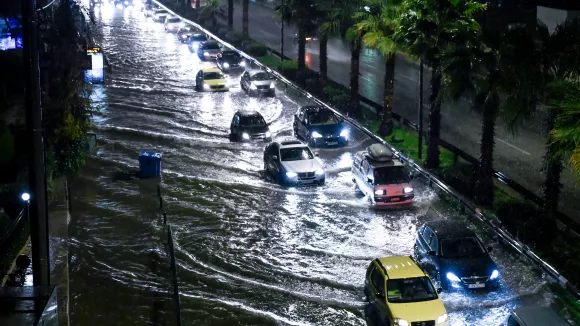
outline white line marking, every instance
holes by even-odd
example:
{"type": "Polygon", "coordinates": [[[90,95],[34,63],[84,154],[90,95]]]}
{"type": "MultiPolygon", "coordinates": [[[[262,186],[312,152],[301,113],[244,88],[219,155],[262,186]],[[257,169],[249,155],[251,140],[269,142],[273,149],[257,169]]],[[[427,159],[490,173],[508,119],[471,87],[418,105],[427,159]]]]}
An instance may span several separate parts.
{"type": "Polygon", "coordinates": [[[495,138],[499,141],[503,143],[508,146],[520,151],[523,153],[531,156],[532,155],[528,152],[509,143],[499,138],[495,138]]]}

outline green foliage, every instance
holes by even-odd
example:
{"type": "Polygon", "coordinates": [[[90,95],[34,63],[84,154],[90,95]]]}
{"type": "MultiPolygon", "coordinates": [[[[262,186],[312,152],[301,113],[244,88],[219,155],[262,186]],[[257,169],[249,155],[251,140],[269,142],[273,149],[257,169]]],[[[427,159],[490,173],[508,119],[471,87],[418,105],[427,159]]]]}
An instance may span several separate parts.
{"type": "Polygon", "coordinates": [[[245,41],[242,46],[243,51],[251,56],[256,57],[262,57],[267,55],[268,51],[268,50],[267,46],[263,43],[251,40],[247,41],[245,41]]]}
{"type": "Polygon", "coordinates": [[[286,71],[297,70],[298,68],[298,66],[297,61],[289,60],[285,60],[280,62],[278,66],[279,68],[282,72],[286,71]]]}
{"type": "Polygon", "coordinates": [[[344,90],[330,85],[323,88],[323,92],[328,102],[338,109],[344,111],[348,106],[349,93],[344,90]]]}
{"type": "Polygon", "coordinates": [[[243,35],[240,32],[233,30],[229,31],[225,34],[225,40],[230,43],[236,47],[240,47],[242,44],[243,39],[243,35]]]}
{"type": "Polygon", "coordinates": [[[256,57],[257,61],[273,69],[278,69],[280,61],[277,57],[271,56],[263,56],[259,57],[256,57]]]}
{"type": "Polygon", "coordinates": [[[393,34],[397,26],[401,12],[399,4],[401,1],[384,2],[380,0],[367,0],[366,3],[371,12],[370,14],[363,12],[355,12],[354,18],[360,21],[355,24],[355,28],[359,33],[364,35],[362,40],[364,45],[376,49],[385,57],[395,54],[398,49],[397,45],[393,39],[393,34]]]}

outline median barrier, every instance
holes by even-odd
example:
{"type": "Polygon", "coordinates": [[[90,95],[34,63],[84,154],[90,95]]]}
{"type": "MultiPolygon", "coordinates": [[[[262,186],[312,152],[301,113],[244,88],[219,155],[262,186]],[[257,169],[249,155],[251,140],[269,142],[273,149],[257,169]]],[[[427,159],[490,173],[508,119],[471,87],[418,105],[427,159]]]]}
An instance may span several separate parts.
{"type": "MultiPolygon", "coordinates": [[[[185,22],[193,26],[224,46],[235,51],[255,65],[275,76],[279,81],[284,83],[286,88],[292,90],[308,100],[332,111],[338,116],[351,124],[371,138],[385,145],[396,155],[429,181],[429,185],[435,185],[440,189],[457,200],[462,206],[462,210],[486,225],[500,238],[513,249],[527,258],[532,262],[540,269],[550,276],[573,295],[580,300],[580,291],[553,267],[539,257],[529,248],[515,239],[508,231],[501,227],[497,221],[485,215],[476,206],[431,173],[427,171],[381,138],[353,119],[343,114],[329,105],[303,89],[276,71],[261,63],[249,55],[239,50],[227,42],[221,39],[198,24],[185,18],[180,18],[185,22]]],[[[152,0],[156,4],[176,16],[182,17],[158,1],[152,0]]],[[[373,105],[378,105],[372,101],[373,105]]]]}

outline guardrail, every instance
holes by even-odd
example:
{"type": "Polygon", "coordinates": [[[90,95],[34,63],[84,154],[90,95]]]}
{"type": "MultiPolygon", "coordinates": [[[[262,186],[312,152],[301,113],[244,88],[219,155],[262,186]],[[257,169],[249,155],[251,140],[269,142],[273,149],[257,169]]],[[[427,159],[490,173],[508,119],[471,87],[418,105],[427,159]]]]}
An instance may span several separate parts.
{"type": "Polygon", "coordinates": [[[508,245],[521,254],[529,259],[541,269],[558,282],[572,294],[580,300],[580,291],[555,269],[539,257],[528,247],[518,241],[507,231],[500,226],[496,225],[497,221],[492,220],[485,215],[470,202],[432,174],[424,169],[402,153],[353,119],[345,115],[301,88],[276,71],[258,61],[254,58],[221,39],[198,24],[182,17],[167,7],[156,0],[151,1],[167,10],[172,14],[180,17],[184,22],[188,23],[228,48],[237,52],[244,57],[257,66],[273,75],[280,81],[298,93],[319,105],[324,107],[332,111],[371,138],[387,146],[391,151],[423,176],[428,179],[430,185],[434,184],[443,191],[457,200],[461,203],[463,211],[467,210],[474,217],[485,224],[508,245]]]}
{"type": "Polygon", "coordinates": [[[175,312],[177,320],[177,325],[182,326],[181,310],[179,290],[178,282],[176,272],[176,267],[174,247],[174,243],[172,233],[171,225],[167,224],[167,214],[163,210],[163,198],[161,195],[161,186],[157,184],[157,195],[159,199],[159,208],[162,213],[163,221],[163,225],[166,231],[169,250],[171,273],[172,271],[172,279],[173,293],[175,304],[175,312]]]}
{"type": "Polygon", "coordinates": [[[0,239],[1,243],[0,244],[0,257],[2,257],[6,254],[7,248],[10,245],[16,231],[20,230],[22,228],[22,224],[27,220],[26,208],[23,208],[20,212],[15,220],[11,224],[8,229],[4,233],[0,239]]]}
{"type": "Polygon", "coordinates": [[[51,2],[44,6],[36,10],[38,11],[36,12],[41,11],[49,7],[56,2],[56,0],[52,0],[51,2]]]}

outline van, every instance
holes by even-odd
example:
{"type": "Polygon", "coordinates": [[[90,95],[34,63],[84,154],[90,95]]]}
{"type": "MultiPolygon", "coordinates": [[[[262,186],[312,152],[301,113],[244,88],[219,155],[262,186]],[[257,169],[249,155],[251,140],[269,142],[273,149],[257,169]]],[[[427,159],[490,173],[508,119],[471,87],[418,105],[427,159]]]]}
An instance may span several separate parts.
{"type": "Polygon", "coordinates": [[[382,144],[372,144],[365,150],[357,152],[352,165],[353,180],[358,190],[367,196],[373,205],[381,206],[400,205],[408,204],[412,203],[414,196],[414,190],[411,184],[411,176],[403,164],[387,147],[382,144]]]}

